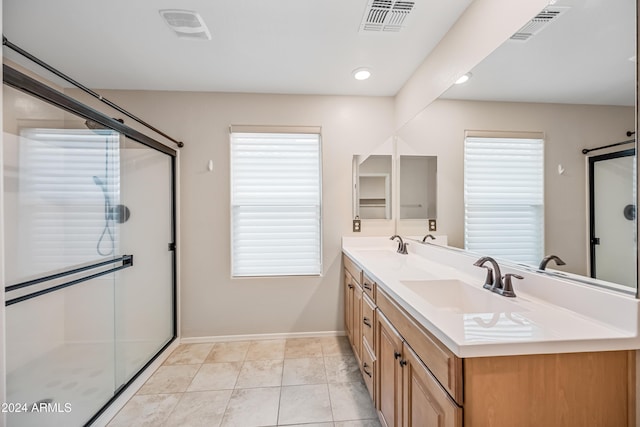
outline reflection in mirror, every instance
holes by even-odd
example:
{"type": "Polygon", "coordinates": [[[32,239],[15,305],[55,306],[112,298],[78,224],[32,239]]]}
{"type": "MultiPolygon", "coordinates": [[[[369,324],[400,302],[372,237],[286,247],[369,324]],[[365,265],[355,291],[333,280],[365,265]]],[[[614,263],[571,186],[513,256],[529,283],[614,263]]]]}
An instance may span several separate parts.
{"type": "Polygon", "coordinates": [[[400,155],[400,162],[399,193],[400,201],[400,219],[435,219],[437,216],[437,156],[408,156],[400,155]]]}
{"type": "Polygon", "coordinates": [[[354,208],[355,206],[354,218],[358,216],[361,219],[391,219],[392,157],[389,155],[371,155],[365,158],[355,154],[353,163],[354,167],[354,208]]]}
{"type": "MultiPolygon", "coordinates": [[[[438,155],[438,230],[449,236],[449,245],[465,249],[464,232],[465,217],[464,198],[464,136],[466,131],[522,133],[536,132],[543,135],[544,145],[544,255],[558,255],[567,265],[549,264],[547,270],[579,281],[606,286],[635,294],[637,281],[634,273],[630,280],[610,277],[599,279],[592,278],[594,268],[590,248],[588,158],[634,148],[635,139],[626,133],[636,131],[635,93],[636,83],[636,2],[626,0],[617,2],[558,0],[545,11],[549,19],[525,40],[509,39],[471,71],[472,77],[465,84],[455,85],[398,131],[397,136],[417,151],[438,155]],[[606,148],[601,147],[627,141],[628,143],[606,148]],[[597,149],[584,155],[582,149],[597,149]]],[[[632,158],[632,180],[614,213],[623,218],[624,209],[633,210],[637,202],[635,181],[636,155],[632,158]]],[[[625,221],[633,244],[628,251],[633,265],[625,267],[636,273],[635,219],[625,221]]],[[[601,247],[611,234],[604,230],[599,237],[601,247]]],[[[538,270],[539,261],[528,263],[532,270],[538,270]]],[[[494,167],[501,168],[506,166],[497,160],[494,167]]]]}

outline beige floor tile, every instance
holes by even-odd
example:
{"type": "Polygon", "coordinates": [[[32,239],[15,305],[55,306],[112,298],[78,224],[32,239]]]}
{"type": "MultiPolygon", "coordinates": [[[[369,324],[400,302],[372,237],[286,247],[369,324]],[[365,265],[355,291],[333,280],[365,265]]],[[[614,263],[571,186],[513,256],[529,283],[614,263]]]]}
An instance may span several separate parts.
{"type": "Polygon", "coordinates": [[[332,356],[352,355],[353,353],[351,346],[346,336],[342,336],[340,337],[324,337],[319,339],[322,347],[324,357],[332,356]]]}
{"type": "Polygon", "coordinates": [[[280,387],[270,387],[268,388],[238,389],[234,390],[229,402],[221,425],[225,427],[233,426],[242,427],[273,426],[277,425],[278,412],[280,396],[280,387]]]}
{"type": "Polygon", "coordinates": [[[245,361],[240,371],[235,387],[239,389],[244,388],[265,387],[280,386],[282,381],[283,365],[283,360],[255,360],[253,361],[245,361]]]}
{"type": "Polygon", "coordinates": [[[198,371],[186,391],[224,390],[234,388],[243,362],[229,362],[227,363],[217,363],[203,364],[198,371]]]}
{"type": "Polygon", "coordinates": [[[191,364],[199,364],[204,362],[207,356],[213,347],[213,343],[208,343],[204,344],[185,344],[178,346],[166,360],[163,364],[168,365],[182,364],[186,365],[191,364]]]}
{"type": "Polygon", "coordinates": [[[229,342],[215,343],[211,351],[207,357],[204,363],[225,362],[229,362],[244,361],[246,355],[250,345],[250,341],[241,341],[237,342],[229,342]]]}
{"type": "Polygon", "coordinates": [[[377,418],[375,419],[362,420],[346,421],[340,421],[335,423],[335,427],[381,427],[381,424],[377,418]]]}
{"type": "Polygon", "coordinates": [[[282,387],[280,399],[279,414],[278,421],[279,425],[283,425],[295,423],[328,422],[333,421],[330,398],[329,400],[328,386],[325,384],[307,385],[282,387]]]}
{"type": "Polygon", "coordinates": [[[365,385],[360,382],[355,382],[351,383],[344,383],[328,384],[333,414],[334,421],[373,419],[377,418],[376,412],[365,385]]]}
{"type": "Polygon", "coordinates": [[[262,341],[251,341],[245,360],[275,360],[284,358],[285,345],[286,341],[284,340],[266,340],[262,341]]]}
{"type": "Polygon", "coordinates": [[[133,396],[111,421],[107,427],[129,427],[133,426],[140,427],[157,427],[163,423],[180,400],[180,394],[161,394],[159,395],[133,396]]]}
{"type": "Polygon", "coordinates": [[[300,359],[285,359],[284,362],[282,381],[282,386],[312,384],[325,384],[327,382],[323,358],[302,358],[300,359]]]}
{"type": "Polygon", "coordinates": [[[287,339],[285,346],[285,358],[309,358],[322,357],[323,355],[321,341],[317,338],[298,338],[296,339],[287,339]]]}
{"type": "Polygon", "coordinates": [[[157,371],[150,377],[137,393],[138,395],[168,393],[175,393],[184,392],[190,384],[200,367],[200,365],[164,365],[159,367],[157,371]]]}
{"type": "Polygon", "coordinates": [[[173,410],[166,423],[162,427],[216,427],[221,424],[226,408],[233,390],[219,390],[215,391],[187,392],[183,394],[179,402],[173,410]]]}
{"type": "Polygon", "coordinates": [[[353,355],[344,355],[340,356],[324,357],[327,380],[330,383],[353,382],[362,382],[363,380],[357,361],[353,355]]]}

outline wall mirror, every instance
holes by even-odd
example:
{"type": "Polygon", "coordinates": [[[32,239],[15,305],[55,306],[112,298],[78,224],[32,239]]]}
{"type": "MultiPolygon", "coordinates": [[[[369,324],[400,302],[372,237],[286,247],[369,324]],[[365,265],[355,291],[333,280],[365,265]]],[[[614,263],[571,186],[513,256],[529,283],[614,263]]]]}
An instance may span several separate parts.
{"type": "MultiPolygon", "coordinates": [[[[448,235],[450,246],[465,249],[465,136],[470,131],[493,133],[538,133],[543,135],[544,144],[543,165],[543,200],[542,255],[558,255],[566,264],[559,266],[551,262],[546,270],[586,283],[604,286],[632,294],[636,294],[636,165],[635,145],[636,99],[636,2],[629,0],[610,2],[603,0],[558,0],[538,15],[538,20],[506,42],[470,71],[471,77],[466,83],[453,86],[397,132],[397,136],[415,149],[438,155],[438,231],[448,235]],[[612,235],[605,228],[595,236],[590,235],[589,158],[624,150],[634,150],[624,172],[629,185],[614,187],[626,188],[612,214],[625,226],[624,240],[613,245],[632,255],[624,267],[630,274],[600,278],[592,265],[591,244],[595,237],[601,248],[612,235]]],[[[509,167],[503,161],[495,160],[495,168],[509,167]]],[[[539,271],[539,263],[531,262],[529,268],[539,271]]],[[[614,173],[621,171],[612,164],[614,173]]],[[[597,270],[607,271],[604,265],[597,270]]]]}
{"type": "Polygon", "coordinates": [[[437,156],[424,156],[400,155],[399,162],[399,198],[400,204],[399,215],[399,219],[435,219],[437,215],[437,156]]]}
{"type": "Polygon", "coordinates": [[[354,189],[353,193],[354,217],[358,217],[362,219],[392,219],[392,205],[393,167],[391,155],[372,155],[366,156],[354,155],[353,162],[354,189]]]}

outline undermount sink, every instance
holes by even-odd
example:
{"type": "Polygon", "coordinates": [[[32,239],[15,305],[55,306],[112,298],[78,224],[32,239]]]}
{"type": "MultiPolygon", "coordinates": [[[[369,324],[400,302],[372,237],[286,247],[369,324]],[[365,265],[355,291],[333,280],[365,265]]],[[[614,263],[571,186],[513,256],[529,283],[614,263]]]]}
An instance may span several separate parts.
{"type": "Polygon", "coordinates": [[[496,313],[519,312],[528,311],[516,302],[481,288],[476,288],[456,279],[447,279],[445,280],[404,280],[400,282],[415,293],[429,304],[440,310],[450,311],[457,313],[496,313]]]}

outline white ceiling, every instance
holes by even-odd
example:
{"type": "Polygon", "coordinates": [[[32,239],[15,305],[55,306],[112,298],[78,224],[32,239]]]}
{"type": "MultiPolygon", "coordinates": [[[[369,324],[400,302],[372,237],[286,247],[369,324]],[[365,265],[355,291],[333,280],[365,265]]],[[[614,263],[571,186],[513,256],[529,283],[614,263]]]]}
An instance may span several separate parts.
{"type": "MultiPolygon", "coordinates": [[[[401,33],[361,33],[358,29],[369,0],[120,0],[100,1],[74,0],[3,0],[4,34],[11,41],[89,87],[100,89],[133,89],[346,95],[394,95],[473,0],[417,0],[406,27],[401,33]],[[160,17],[158,10],[168,8],[190,9],[201,13],[212,34],[212,41],[192,41],[177,38],[160,17]],[[354,81],[351,71],[364,65],[373,71],[373,77],[365,82],[354,81]]],[[[568,11],[527,42],[508,41],[472,70],[473,77],[467,84],[451,87],[442,98],[506,101],[617,105],[635,105],[635,64],[628,59],[635,54],[635,0],[558,0],[554,6],[569,7],[568,11]]],[[[27,66],[25,61],[5,47],[4,55],[27,66]]]]}
{"type": "Polygon", "coordinates": [[[466,84],[452,86],[442,97],[449,99],[459,99],[583,104],[618,105],[635,106],[635,74],[636,64],[628,59],[636,54],[636,0],[558,0],[554,6],[566,6],[571,7],[535,36],[526,42],[507,41],[471,71],[473,76],[466,84]]]}
{"type": "MultiPolygon", "coordinates": [[[[358,31],[368,0],[92,0],[3,0],[3,34],[12,42],[87,86],[100,89],[127,89],[357,95],[394,95],[473,0],[418,0],[406,23],[406,28],[399,33],[362,34],[358,31]],[[157,12],[161,9],[185,9],[198,11],[212,34],[212,41],[195,41],[176,38],[157,12]],[[367,81],[355,81],[350,73],[358,67],[369,67],[374,75],[367,81]]],[[[11,59],[19,58],[5,47],[4,54],[11,59]]]]}

